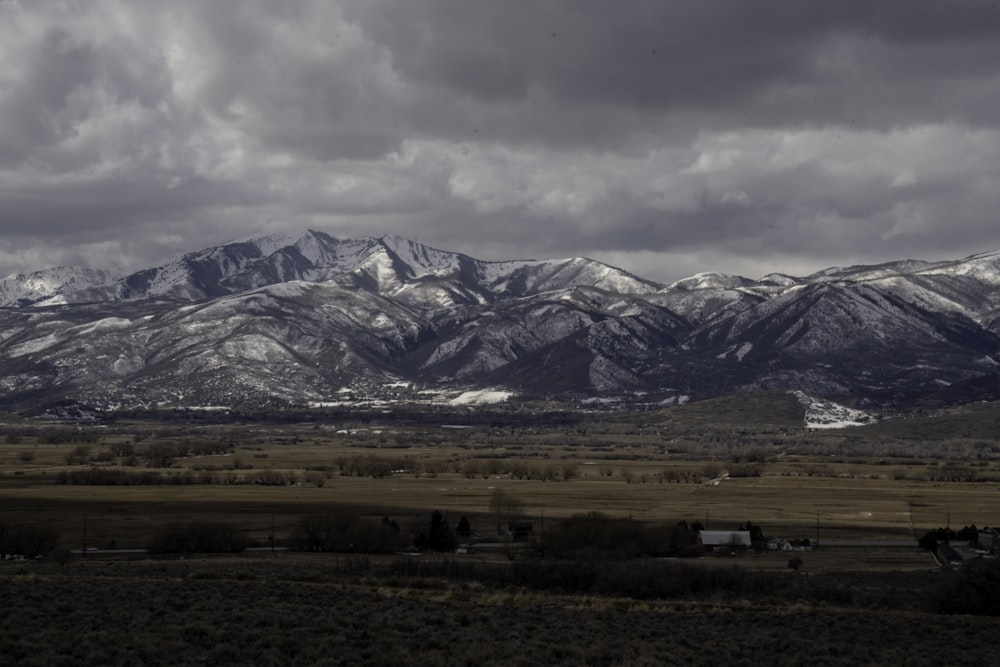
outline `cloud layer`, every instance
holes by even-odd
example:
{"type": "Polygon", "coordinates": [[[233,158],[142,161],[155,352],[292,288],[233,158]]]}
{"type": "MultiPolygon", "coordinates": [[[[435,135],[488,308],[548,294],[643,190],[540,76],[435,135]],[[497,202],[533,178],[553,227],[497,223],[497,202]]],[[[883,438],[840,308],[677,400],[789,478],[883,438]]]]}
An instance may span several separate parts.
{"type": "Polygon", "coordinates": [[[593,256],[664,282],[706,269],[754,276],[773,271],[804,274],[828,266],[913,257],[939,260],[1000,247],[1000,8],[978,0],[803,3],[797,0],[609,3],[592,0],[540,0],[529,3],[472,3],[459,0],[369,0],[270,2],[0,2],[0,269],[1,275],[66,263],[143,266],[226,240],[277,230],[315,228],[343,237],[394,233],[483,258],[593,256]]]}

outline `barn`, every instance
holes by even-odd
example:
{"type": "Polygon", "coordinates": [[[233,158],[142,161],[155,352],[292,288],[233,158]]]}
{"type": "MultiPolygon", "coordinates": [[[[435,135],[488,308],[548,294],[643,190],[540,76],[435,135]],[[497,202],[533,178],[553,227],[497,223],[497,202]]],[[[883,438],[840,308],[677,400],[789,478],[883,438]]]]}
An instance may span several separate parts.
{"type": "Polygon", "coordinates": [[[699,532],[699,540],[706,551],[723,551],[727,549],[740,550],[746,549],[752,546],[750,531],[740,530],[723,531],[715,530],[703,530],[699,532]]]}

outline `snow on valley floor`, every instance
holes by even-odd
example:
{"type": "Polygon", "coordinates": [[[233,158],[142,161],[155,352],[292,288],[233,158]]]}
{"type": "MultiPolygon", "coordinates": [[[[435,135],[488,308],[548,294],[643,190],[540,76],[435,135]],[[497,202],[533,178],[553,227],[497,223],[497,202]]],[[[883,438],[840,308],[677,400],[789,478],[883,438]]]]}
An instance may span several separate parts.
{"type": "Polygon", "coordinates": [[[795,391],[794,394],[805,409],[805,427],[811,429],[829,429],[863,425],[873,422],[872,417],[862,411],[850,408],[825,399],[810,396],[800,391],[795,391]]]}
{"type": "MultiPolygon", "coordinates": [[[[359,389],[344,388],[338,391],[344,396],[339,400],[310,401],[307,405],[311,408],[344,407],[354,407],[361,406],[391,408],[395,405],[465,405],[469,406],[497,404],[507,401],[516,394],[512,391],[495,389],[477,390],[466,390],[456,395],[455,391],[444,390],[440,391],[428,390],[417,391],[404,396],[372,393],[359,389]]],[[[410,383],[397,382],[382,385],[385,389],[408,390],[412,388],[410,383]]]]}

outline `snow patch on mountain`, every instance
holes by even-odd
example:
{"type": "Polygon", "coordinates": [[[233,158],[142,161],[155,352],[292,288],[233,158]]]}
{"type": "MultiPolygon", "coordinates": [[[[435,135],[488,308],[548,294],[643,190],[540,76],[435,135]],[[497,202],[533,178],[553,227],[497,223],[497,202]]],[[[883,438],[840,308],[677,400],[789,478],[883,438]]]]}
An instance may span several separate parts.
{"type": "Polygon", "coordinates": [[[825,399],[810,396],[799,390],[793,393],[805,410],[805,428],[810,429],[831,429],[865,425],[873,422],[873,418],[865,412],[844,406],[825,399]]]}
{"type": "Polygon", "coordinates": [[[25,274],[15,274],[0,279],[0,307],[9,307],[55,299],[62,302],[66,299],[58,299],[60,294],[86,290],[108,284],[119,277],[121,272],[117,270],[103,270],[69,266],[60,266],[40,270],[25,274]]]}
{"type": "Polygon", "coordinates": [[[433,275],[439,275],[451,273],[458,269],[459,254],[438,250],[396,235],[385,235],[378,240],[409,268],[409,278],[418,278],[433,275]]]}
{"type": "Polygon", "coordinates": [[[107,332],[115,330],[119,330],[129,326],[133,323],[128,319],[116,317],[110,317],[97,320],[97,321],[71,328],[67,333],[71,333],[75,335],[81,335],[93,333],[107,332]]]}
{"type": "Polygon", "coordinates": [[[516,260],[514,261],[501,261],[479,262],[477,265],[477,270],[482,279],[485,283],[493,285],[494,289],[498,291],[503,291],[507,289],[508,281],[500,282],[496,282],[508,277],[517,270],[542,265],[544,262],[536,260],[516,260]]]}
{"type": "Polygon", "coordinates": [[[505,402],[513,396],[513,392],[505,390],[469,390],[450,400],[448,404],[455,405],[493,404],[505,402]]]}
{"type": "Polygon", "coordinates": [[[979,281],[995,285],[1000,285],[1000,251],[992,251],[971,256],[957,262],[938,262],[921,271],[922,274],[931,275],[947,275],[972,277],[979,281]]]}
{"type": "Polygon", "coordinates": [[[191,269],[187,264],[180,262],[174,262],[155,269],[149,286],[146,290],[144,296],[166,295],[171,294],[183,298],[198,298],[197,293],[192,290],[189,284],[191,276],[191,269]]]}
{"type": "Polygon", "coordinates": [[[691,290],[714,289],[734,289],[752,283],[748,279],[737,276],[731,276],[724,274],[712,272],[703,272],[677,281],[668,286],[666,290],[691,290]]]}
{"type": "Polygon", "coordinates": [[[800,284],[801,280],[786,274],[776,273],[771,273],[761,277],[758,283],[763,284],[769,284],[781,287],[791,287],[800,284]]]}
{"type": "Polygon", "coordinates": [[[8,348],[8,354],[11,358],[37,353],[59,343],[63,340],[63,335],[57,331],[25,342],[8,348]]]}
{"type": "Polygon", "coordinates": [[[690,395],[677,395],[664,398],[659,404],[665,407],[685,405],[690,401],[690,395]]]}
{"type": "Polygon", "coordinates": [[[251,334],[227,340],[220,348],[220,353],[225,356],[245,361],[253,361],[263,363],[290,362],[295,361],[286,348],[269,338],[259,334],[251,334]]]}
{"type": "Polygon", "coordinates": [[[144,366],[142,359],[135,357],[130,357],[123,354],[118,357],[111,365],[112,373],[119,377],[126,377],[140,371],[144,366]]]}
{"type": "Polygon", "coordinates": [[[303,239],[304,235],[299,232],[279,232],[275,233],[246,237],[227,242],[223,246],[249,244],[258,247],[264,256],[268,256],[281,249],[292,246],[299,242],[303,239]]]}
{"type": "Polygon", "coordinates": [[[745,356],[753,349],[753,344],[749,342],[745,342],[737,346],[733,346],[716,356],[717,359],[723,360],[727,358],[731,355],[738,361],[742,361],[745,356]]]}

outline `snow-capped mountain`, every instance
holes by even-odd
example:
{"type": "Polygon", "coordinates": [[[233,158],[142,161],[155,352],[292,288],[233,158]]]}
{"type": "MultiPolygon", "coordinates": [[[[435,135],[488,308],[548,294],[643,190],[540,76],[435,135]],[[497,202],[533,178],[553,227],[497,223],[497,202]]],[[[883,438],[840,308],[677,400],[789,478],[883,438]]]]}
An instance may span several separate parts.
{"type": "Polygon", "coordinates": [[[51,303],[60,303],[60,295],[69,293],[77,295],[77,298],[84,299],[90,290],[100,290],[119,277],[122,272],[75,267],[60,266],[41,270],[26,274],[17,274],[0,279],[0,306],[25,306],[44,301],[51,303]]]}
{"type": "Polygon", "coordinates": [[[26,276],[13,276],[0,283],[0,290],[9,283],[12,287],[0,293],[0,306],[45,305],[158,298],[179,301],[198,301],[291,281],[325,282],[372,291],[418,305],[453,305],[459,303],[485,303],[501,298],[530,295],[576,285],[585,285],[626,293],[654,292],[659,286],[615,268],[582,257],[564,260],[484,262],[459,254],[439,250],[396,236],[341,241],[321,232],[309,231],[299,235],[285,234],[242,240],[187,254],[166,264],[110,280],[104,273],[56,269],[26,276]]]}
{"type": "Polygon", "coordinates": [[[393,236],[347,240],[311,231],[246,239],[187,254],[164,265],[126,275],[96,270],[60,268],[0,279],[0,404],[65,399],[96,405],[300,404],[338,400],[346,392],[372,393],[382,387],[434,389],[488,387],[544,395],[642,394],[658,401],[680,396],[701,397],[760,389],[786,389],[849,402],[899,403],[932,395],[940,401],[954,384],[967,401],[970,388],[995,385],[1000,349],[1000,252],[943,262],[902,261],[876,266],[833,268],[803,278],[774,273],[757,280],[707,272],[664,286],[587,258],[486,262],[393,236]]]}

